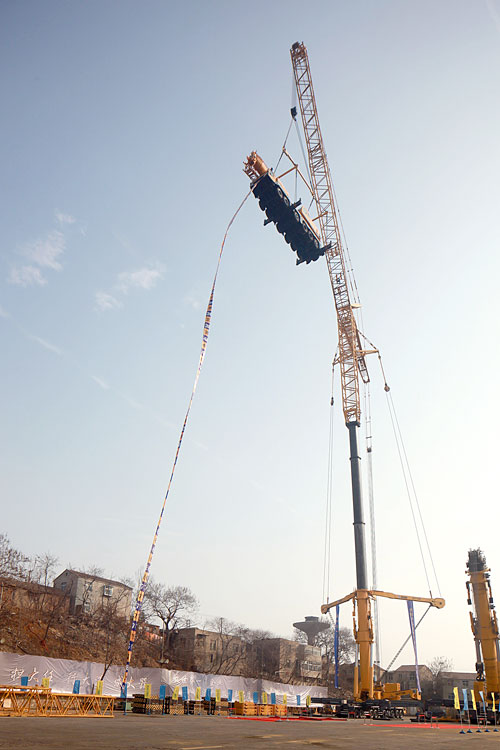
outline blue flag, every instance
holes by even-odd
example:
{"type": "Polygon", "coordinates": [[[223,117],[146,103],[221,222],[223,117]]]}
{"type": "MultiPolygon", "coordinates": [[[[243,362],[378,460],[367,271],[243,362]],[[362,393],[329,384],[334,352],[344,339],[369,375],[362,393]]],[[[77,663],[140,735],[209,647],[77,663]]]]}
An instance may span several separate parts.
{"type": "Polygon", "coordinates": [[[467,696],[468,690],[464,688],[462,689],[463,695],[463,709],[464,711],[468,711],[469,710],[468,701],[468,694],[467,696]]]}
{"type": "Polygon", "coordinates": [[[413,601],[408,600],[407,603],[410,624],[410,628],[414,651],[415,657],[415,671],[417,688],[419,692],[421,692],[421,688],[419,676],[419,669],[417,651],[416,634],[416,630],[414,616],[414,612],[413,601]]]}
{"type": "Polygon", "coordinates": [[[300,706],[301,704],[301,697],[302,696],[298,695],[296,697],[297,702],[297,706],[300,706]]]}
{"type": "Polygon", "coordinates": [[[253,695],[253,700],[254,704],[258,704],[259,700],[259,696],[258,692],[254,692],[253,695]]]}
{"type": "Polygon", "coordinates": [[[228,702],[232,702],[233,695],[233,691],[232,689],[228,689],[228,702]]]}
{"type": "Polygon", "coordinates": [[[80,692],[80,680],[76,680],[74,681],[73,690],[73,694],[79,694],[80,692]]]}
{"type": "Polygon", "coordinates": [[[160,700],[164,700],[166,696],[166,686],[165,684],[161,684],[159,690],[159,698],[160,700]]]}
{"type": "Polygon", "coordinates": [[[28,676],[22,676],[21,679],[21,686],[26,687],[28,686],[28,680],[29,680],[28,676]]]}
{"type": "Polygon", "coordinates": [[[211,688],[207,688],[206,691],[205,700],[209,701],[211,698],[211,688]]]}
{"type": "Polygon", "coordinates": [[[183,701],[187,701],[188,699],[188,688],[187,686],[183,686],[182,689],[182,699],[183,701]]]}
{"type": "Polygon", "coordinates": [[[276,695],[275,693],[271,693],[271,704],[274,705],[276,704],[276,695]]]}

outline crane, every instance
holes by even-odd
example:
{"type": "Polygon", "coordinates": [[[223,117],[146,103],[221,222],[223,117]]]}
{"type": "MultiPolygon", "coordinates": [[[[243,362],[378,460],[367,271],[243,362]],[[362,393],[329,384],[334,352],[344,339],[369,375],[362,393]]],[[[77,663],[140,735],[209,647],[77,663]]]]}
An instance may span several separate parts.
{"type": "Polygon", "coordinates": [[[490,570],[487,566],[485,556],[481,549],[471,549],[468,554],[467,571],[469,578],[466,584],[468,605],[473,607],[470,613],[471,628],[474,636],[476,651],[476,680],[474,690],[479,701],[481,691],[487,702],[492,702],[490,696],[494,693],[497,706],[500,692],[500,655],[499,632],[490,581],[490,570]]]}
{"type": "MultiPolygon", "coordinates": [[[[363,348],[354,312],[357,305],[352,302],[331,174],[321,132],[307,51],[303,43],[295,42],[290,51],[295,84],[307,149],[311,191],[317,215],[312,222],[300,207],[300,201],[292,203],[279,177],[275,176],[255,151],[248,157],[244,170],[251,179],[251,187],[267,217],[264,223],[274,223],[297,254],[297,264],[325,257],[329,274],[337,316],[338,354],[335,361],[339,363],[341,376],[342,409],[349,436],[350,462],[356,571],[356,589],[344,598],[321,605],[323,615],[342,602],[352,600],[354,607],[354,633],[356,644],[356,653],[353,694],[356,701],[398,699],[401,694],[398,684],[374,685],[372,650],[374,639],[371,610],[371,601],[378,597],[425,602],[434,607],[441,608],[446,604],[442,598],[405,596],[370,589],[368,583],[361,475],[361,458],[358,446],[358,433],[361,418],[360,397],[361,383],[370,383],[365,356],[378,350],[363,348]],[[302,251],[303,231],[313,233],[317,240],[314,252],[302,251]]],[[[292,117],[296,120],[297,108],[291,108],[292,117]]],[[[419,698],[415,690],[411,697],[419,698]]]]}
{"type": "Polygon", "coordinates": [[[345,259],[342,243],[331,176],[321,132],[306,47],[303,43],[295,42],[290,51],[303,128],[306,140],[312,188],[323,242],[327,247],[325,253],[337,315],[339,350],[338,358],[341,375],[342,402],[345,421],[349,434],[356,569],[356,590],[342,600],[322,605],[322,614],[346,599],[352,599],[357,610],[357,620],[353,629],[359,655],[359,668],[355,663],[354,698],[362,700],[398,696],[397,685],[386,685],[374,691],[373,668],[371,652],[374,639],[370,603],[374,597],[384,597],[424,602],[441,609],[445,602],[440,598],[397,595],[387,592],[369,590],[366,565],[366,545],[365,541],[359,455],[357,435],[360,424],[360,381],[367,383],[369,378],[364,356],[370,352],[363,350],[354,314],[354,308],[350,298],[345,259]]]}

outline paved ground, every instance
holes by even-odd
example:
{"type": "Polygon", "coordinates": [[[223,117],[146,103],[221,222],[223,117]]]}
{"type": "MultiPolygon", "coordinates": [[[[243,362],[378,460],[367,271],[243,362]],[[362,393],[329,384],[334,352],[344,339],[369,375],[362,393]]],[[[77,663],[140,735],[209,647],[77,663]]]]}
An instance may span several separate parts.
{"type": "Polygon", "coordinates": [[[28,718],[0,717],[0,748],[39,750],[198,750],[262,749],[279,750],[283,748],[306,747],[345,749],[388,750],[399,748],[415,749],[424,748],[449,749],[464,745],[478,749],[488,746],[500,749],[500,733],[474,733],[467,735],[459,735],[460,726],[443,724],[437,729],[424,725],[378,722],[368,725],[359,720],[344,722],[283,721],[279,722],[243,720],[218,717],[117,715],[113,718],[28,718]]]}

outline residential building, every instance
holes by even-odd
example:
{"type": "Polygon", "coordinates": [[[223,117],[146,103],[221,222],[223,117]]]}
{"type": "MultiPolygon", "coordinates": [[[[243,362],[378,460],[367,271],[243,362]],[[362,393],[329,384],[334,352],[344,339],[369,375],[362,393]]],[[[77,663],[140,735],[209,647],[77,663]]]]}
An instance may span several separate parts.
{"type": "Polygon", "coordinates": [[[436,692],[441,698],[445,699],[454,700],[453,688],[458,686],[460,699],[462,699],[462,689],[472,690],[476,679],[476,673],[452,672],[441,672],[436,681],[436,692]]]}
{"type": "Polygon", "coordinates": [[[69,595],[71,614],[89,614],[105,607],[110,609],[117,617],[129,618],[131,613],[132,587],[115,580],[105,578],[88,573],[66,569],[53,582],[54,588],[58,589],[69,595]]]}
{"type": "Polygon", "coordinates": [[[170,656],[179,668],[183,669],[215,674],[230,674],[241,675],[246,674],[247,662],[247,644],[238,636],[189,627],[180,629],[174,633],[170,640],[170,656]]]}
{"type": "Polygon", "coordinates": [[[229,674],[259,677],[284,682],[315,684],[321,679],[322,669],[321,654],[319,648],[295,641],[281,638],[266,638],[249,642],[236,635],[227,634],[194,628],[183,628],[174,633],[170,640],[169,658],[181,669],[217,674],[229,674]]]}
{"type": "Polygon", "coordinates": [[[0,609],[3,611],[11,609],[27,610],[31,611],[38,610],[48,613],[57,611],[62,614],[69,612],[69,599],[65,596],[63,591],[56,590],[52,587],[32,582],[9,578],[4,577],[0,577],[0,609]]]}
{"type": "MultiPolygon", "coordinates": [[[[392,671],[386,672],[383,678],[383,683],[399,683],[402,690],[417,689],[416,673],[415,664],[410,665],[402,665],[392,671]]],[[[425,665],[419,665],[419,676],[421,687],[423,683],[432,683],[433,679],[433,676],[429,668],[425,665]]]]}
{"type": "Polygon", "coordinates": [[[315,684],[322,678],[322,667],[321,652],[319,648],[296,641],[282,638],[269,638],[255,641],[253,645],[253,675],[290,683],[301,682],[308,684],[315,684]]]}

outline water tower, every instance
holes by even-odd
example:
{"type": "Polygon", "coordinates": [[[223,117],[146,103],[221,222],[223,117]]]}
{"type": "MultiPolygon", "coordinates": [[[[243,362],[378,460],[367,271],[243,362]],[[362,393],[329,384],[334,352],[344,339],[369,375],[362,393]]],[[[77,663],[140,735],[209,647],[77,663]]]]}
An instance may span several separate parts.
{"type": "Polygon", "coordinates": [[[308,645],[313,646],[314,644],[314,640],[319,633],[329,627],[329,623],[320,621],[318,617],[314,616],[306,616],[304,621],[293,623],[293,627],[306,633],[308,641],[308,645]]]}

